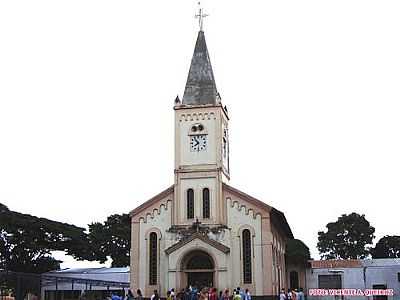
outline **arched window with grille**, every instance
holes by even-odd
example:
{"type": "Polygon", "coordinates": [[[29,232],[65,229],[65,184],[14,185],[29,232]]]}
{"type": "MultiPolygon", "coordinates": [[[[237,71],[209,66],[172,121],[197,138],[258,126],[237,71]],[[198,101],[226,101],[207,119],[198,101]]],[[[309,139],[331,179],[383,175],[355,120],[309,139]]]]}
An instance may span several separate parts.
{"type": "Polygon", "coordinates": [[[194,217],[194,193],[193,189],[188,189],[187,192],[187,218],[189,219],[193,219],[194,217]]]}
{"type": "Polygon", "coordinates": [[[208,188],[204,188],[203,191],[203,218],[205,219],[209,219],[210,217],[210,192],[208,188]]]}
{"type": "Polygon", "coordinates": [[[155,232],[151,232],[149,236],[149,284],[151,285],[155,285],[157,284],[158,270],[158,240],[157,235],[155,232]]]}
{"type": "Polygon", "coordinates": [[[243,263],[243,283],[247,284],[251,284],[252,282],[252,258],[251,239],[251,235],[250,230],[246,229],[244,229],[242,233],[242,243],[243,263]]]}

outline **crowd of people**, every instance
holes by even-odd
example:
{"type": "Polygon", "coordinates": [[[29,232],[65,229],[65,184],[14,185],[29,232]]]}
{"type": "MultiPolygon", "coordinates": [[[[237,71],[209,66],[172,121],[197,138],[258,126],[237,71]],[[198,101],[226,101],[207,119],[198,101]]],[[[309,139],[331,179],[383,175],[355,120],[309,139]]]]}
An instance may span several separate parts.
{"type": "MultiPolygon", "coordinates": [[[[167,295],[166,300],[251,300],[251,295],[248,289],[243,290],[239,286],[231,292],[227,289],[218,292],[216,288],[207,288],[199,289],[195,287],[190,286],[178,292],[173,288],[167,291],[167,295]]],[[[302,288],[298,289],[287,289],[289,290],[282,289],[279,296],[279,300],[305,300],[304,292],[302,288]]],[[[143,300],[142,290],[138,289],[135,296],[131,290],[129,290],[125,300],[143,300]]],[[[160,300],[159,292],[155,289],[150,299],[151,300],[160,300]]],[[[120,300],[118,299],[112,299],[110,300],[120,300]]]]}
{"type": "Polygon", "coordinates": [[[298,288],[300,289],[288,289],[286,293],[285,289],[282,289],[279,296],[279,300],[305,300],[305,298],[304,293],[302,288],[298,288]]]}
{"type": "MultiPolygon", "coordinates": [[[[248,289],[243,290],[239,287],[235,288],[232,292],[228,289],[218,292],[216,288],[207,288],[199,289],[195,287],[190,286],[178,292],[173,288],[167,291],[167,295],[166,300],[251,300],[251,295],[248,289]]],[[[143,300],[143,296],[141,291],[139,288],[136,292],[136,298],[131,290],[129,290],[125,300],[143,300]]],[[[155,289],[150,299],[151,300],[160,300],[159,292],[155,289]]]]}

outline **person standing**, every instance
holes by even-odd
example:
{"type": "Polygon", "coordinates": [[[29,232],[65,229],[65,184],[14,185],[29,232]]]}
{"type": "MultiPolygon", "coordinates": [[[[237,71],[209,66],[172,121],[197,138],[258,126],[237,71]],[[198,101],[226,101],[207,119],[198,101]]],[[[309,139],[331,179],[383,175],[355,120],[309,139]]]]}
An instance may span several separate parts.
{"type": "Polygon", "coordinates": [[[118,294],[114,293],[112,293],[111,298],[111,300],[121,300],[121,298],[118,294]]]}
{"type": "Polygon", "coordinates": [[[249,289],[246,289],[245,292],[245,300],[251,300],[251,295],[249,289]]]}
{"type": "Polygon", "coordinates": [[[207,288],[204,288],[200,291],[199,300],[208,300],[208,293],[207,288]]]}
{"type": "Polygon", "coordinates": [[[209,296],[209,300],[218,300],[217,297],[217,289],[215,288],[211,288],[211,290],[209,296]]]}
{"type": "Polygon", "coordinates": [[[230,289],[225,289],[224,293],[223,294],[223,300],[229,300],[230,299],[229,290],[230,289]]]}
{"type": "Polygon", "coordinates": [[[297,300],[297,293],[295,289],[292,289],[291,295],[293,296],[291,296],[292,300],[297,300]]]}
{"type": "Polygon", "coordinates": [[[175,290],[173,287],[171,290],[171,294],[172,300],[176,300],[175,290]]]}
{"type": "Polygon", "coordinates": [[[235,292],[235,296],[234,294],[233,300],[242,300],[242,298],[240,294],[239,290],[236,290],[235,292]]]}
{"type": "Polygon", "coordinates": [[[287,297],[285,293],[285,289],[283,288],[282,288],[279,296],[279,300],[287,300],[287,297]]]}
{"type": "Polygon", "coordinates": [[[196,287],[191,287],[190,290],[190,300],[198,300],[198,291],[196,287]]]}
{"type": "Polygon", "coordinates": [[[141,290],[139,289],[137,289],[136,293],[137,295],[136,300],[143,300],[143,296],[141,290]]]}
{"type": "Polygon", "coordinates": [[[184,290],[183,300],[190,300],[190,291],[189,287],[185,287],[187,288],[184,290]]]}
{"type": "Polygon", "coordinates": [[[244,291],[239,287],[238,286],[236,290],[239,292],[240,297],[241,295],[241,300],[246,300],[246,296],[244,291]]]}
{"type": "Polygon", "coordinates": [[[292,294],[291,289],[288,289],[287,295],[287,299],[290,300],[292,300],[292,294]]]}
{"type": "Polygon", "coordinates": [[[129,289],[127,294],[125,298],[127,300],[134,300],[134,296],[131,290],[129,289]]]}
{"type": "Polygon", "coordinates": [[[177,293],[176,298],[178,300],[183,300],[184,298],[185,290],[183,289],[177,293]]]}
{"type": "Polygon", "coordinates": [[[154,290],[153,294],[150,299],[153,300],[159,300],[159,298],[160,300],[159,295],[157,290],[154,290]]]}
{"type": "Polygon", "coordinates": [[[304,291],[303,293],[303,288],[300,288],[298,294],[297,300],[305,300],[304,291]]]}

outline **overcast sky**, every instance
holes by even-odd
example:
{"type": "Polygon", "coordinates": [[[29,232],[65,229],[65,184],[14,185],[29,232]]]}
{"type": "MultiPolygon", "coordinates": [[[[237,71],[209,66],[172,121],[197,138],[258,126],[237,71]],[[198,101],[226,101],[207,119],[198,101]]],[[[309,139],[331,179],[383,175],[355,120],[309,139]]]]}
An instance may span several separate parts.
{"type": "MultiPolygon", "coordinates": [[[[206,12],[205,33],[218,89],[230,113],[231,165],[231,180],[230,184],[284,212],[295,236],[307,243],[316,259],[317,232],[344,213],[358,212],[366,217],[376,229],[376,241],[385,234],[399,234],[400,168],[400,38],[400,1],[339,0],[335,1],[236,1],[218,0],[202,2],[206,12]]],[[[94,221],[102,221],[110,214],[127,212],[173,183],[173,102],[177,94],[182,96],[198,29],[194,16],[198,2],[189,0],[111,1],[92,0],[48,1],[0,1],[0,201],[13,210],[83,226],[94,221]]]]}

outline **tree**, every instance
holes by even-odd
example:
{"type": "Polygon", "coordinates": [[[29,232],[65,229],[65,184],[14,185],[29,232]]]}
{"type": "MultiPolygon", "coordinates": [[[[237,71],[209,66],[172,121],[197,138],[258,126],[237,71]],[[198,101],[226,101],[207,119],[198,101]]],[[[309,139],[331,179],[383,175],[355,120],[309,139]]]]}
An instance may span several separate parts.
{"type": "Polygon", "coordinates": [[[365,215],[360,215],[354,212],[348,215],[344,214],[335,222],[327,223],[327,232],[322,231],[318,232],[318,242],[317,246],[322,259],[361,259],[367,257],[370,252],[370,247],[367,245],[371,245],[374,237],[375,228],[371,226],[369,222],[365,219],[365,215]]]}
{"type": "Polygon", "coordinates": [[[111,257],[113,267],[119,267],[128,266],[130,262],[131,230],[131,224],[129,214],[115,214],[108,217],[106,221],[103,223],[96,222],[89,225],[89,236],[90,248],[92,252],[88,260],[97,260],[104,264],[108,257],[111,257]]]}
{"type": "MultiPolygon", "coordinates": [[[[87,257],[89,252],[89,244],[85,229],[68,224],[50,220],[16,212],[10,210],[4,205],[0,203],[0,268],[8,271],[39,274],[52,270],[58,270],[61,263],[51,256],[51,251],[59,250],[75,257],[87,257]]],[[[16,300],[23,299],[28,292],[32,292],[37,293],[40,285],[40,281],[37,277],[17,279],[15,273],[7,281],[7,287],[16,291],[16,300]]]]}
{"type": "Polygon", "coordinates": [[[87,236],[84,229],[73,225],[67,224],[16,212],[10,210],[4,205],[0,203],[0,268],[10,271],[32,273],[42,273],[51,270],[59,269],[59,261],[55,260],[51,255],[51,251],[59,250],[75,257],[83,257],[88,250],[88,243],[87,236]]]}
{"type": "Polygon", "coordinates": [[[391,236],[387,235],[387,236],[382,237],[371,251],[372,257],[375,258],[400,258],[400,236],[391,236]]]}
{"type": "Polygon", "coordinates": [[[9,211],[8,207],[1,203],[0,204],[0,213],[9,211]]]}
{"type": "Polygon", "coordinates": [[[289,264],[297,265],[301,265],[305,266],[307,263],[311,258],[309,249],[301,240],[295,239],[289,239],[286,245],[286,259],[289,264]]]}
{"type": "Polygon", "coordinates": [[[111,256],[113,266],[128,266],[130,250],[130,218],[128,214],[116,214],[109,216],[104,223],[93,223],[89,225],[89,235],[85,229],[72,225],[11,211],[4,205],[0,203],[0,269],[18,272],[35,273],[42,273],[51,270],[59,269],[60,263],[51,256],[51,251],[63,251],[79,260],[99,261],[103,263],[111,256]]]}

